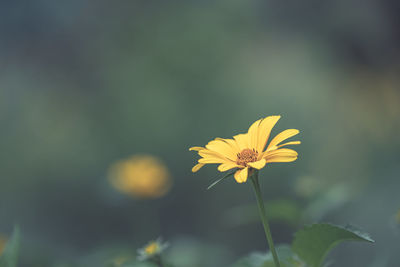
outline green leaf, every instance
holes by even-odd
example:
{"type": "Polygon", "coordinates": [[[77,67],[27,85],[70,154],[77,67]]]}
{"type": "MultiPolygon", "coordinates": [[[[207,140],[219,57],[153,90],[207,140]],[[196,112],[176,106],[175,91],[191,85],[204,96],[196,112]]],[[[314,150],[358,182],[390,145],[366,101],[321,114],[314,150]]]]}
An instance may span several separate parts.
{"type": "Polygon", "coordinates": [[[303,229],[298,231],[295,235],[295,238],[292,244],[292,250],[311,267],[320,267],[329,251],[342,241],[357,241],[374,242],[368,234],[362,232],[351,226],[341,227],[343,226],[337,226],[330,224],[312,224],[314,225],[307,226],[303,229]]]}
{"type": "Polygon", "coordinates": [[[237,170],[233,171],[220,178],[212,183],[211,185],[207,187],[207,191],[208,190],[210,189],[223,180],[233,175],[236,171],[237,170]]]}
{"type": "MultiPolygon", "coordinates": [[[[158,265],[154,263],[150,262],[136,261],[132,261],[130,262],[124,263],[121,265],[114,265],[111,267],[158,267],[158,265]]],[[[163,263],[163,267],[175,267],[167,263],[163,263]]]]}
{"type": "MultiPolygon", "coordinates": [[[[241,259],[231,267],[275,267],[272,254],[269,251],[267,254],[257,253],[253,253],[241,259]]],[[[297,257],[297,255],[292,252],[290,246],[286,245],[281,245],[276,247],[277,252],[281,266],[282,267],[302,267],[306,265],[297,257]]]]}
{"type": "Polygon", "coordinates": [[[260,267],[262,266],[264,262],[268,260],[266,255],[265,254],[257,253],[253,253],[241,259],[235,263],[232,267],[260,267]]]}
{"type": "Polygon", "coordinates": [[[0,257],[0,267],[15,267],[17,266],[20,237],[20,231],[18,226],[15,226],[11,237],[8,241],[2,254],[0,257]]]}

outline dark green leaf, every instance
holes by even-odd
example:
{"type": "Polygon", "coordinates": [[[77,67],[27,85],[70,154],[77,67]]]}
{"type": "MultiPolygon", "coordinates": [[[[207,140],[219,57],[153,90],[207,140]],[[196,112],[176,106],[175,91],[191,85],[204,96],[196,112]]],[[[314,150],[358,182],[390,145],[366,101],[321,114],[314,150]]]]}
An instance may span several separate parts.
{"type": "Polygon", "coordinates": [[[11,237],[8,241],[2,254],[0,257],[0,267],[15,267],[17,266],[20,237],[20,231],[18,226],[15,226],[11,237]]]}
{"type": "Polygon", "coordinates": [[[237,170],[233,171],[220,178],[214,182],[209,186],[208,185],[207,190],[209,190],[210,189],[223,180],[233,175],[236,171],[237,170]]]}
{"type": "Polygon", "coordinates": [[[350,226],[345,227],[328,224],[312,224],[314,225],[307,226],[303,229],[298,231],[295,235],[295,238],[292,245],[292,250],[311,267],[320,267],[329,251],[339,243],[345,241],[359,241],[374,242],[369,236],[369,235],[358,230],[350,226]]]}

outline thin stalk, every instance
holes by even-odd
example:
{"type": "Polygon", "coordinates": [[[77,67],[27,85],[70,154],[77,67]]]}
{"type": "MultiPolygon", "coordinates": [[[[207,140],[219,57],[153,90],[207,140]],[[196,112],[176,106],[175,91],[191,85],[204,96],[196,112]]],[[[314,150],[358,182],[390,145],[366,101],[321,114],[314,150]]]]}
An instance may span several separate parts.
{"type": "Polygon", "coordinates": [[[164,266],[162,259],[160,255],[155,255],[157,256],[153,257],[153,261],[156,265],[157,263],[157,266],[162,267],[164,266]]]}
{"type": "Polygon", "coordinates": [[[269,246],[271,252],[273,256],[274,262],[276,267],[280,267],[279,259],[277,254],[275,248],[270,229],[265,210],[264,204],[261,193],[258,176],[258,171],[255,171],[251,178],[254,189],[256,196],[260,215],[264,229],[265,233],[269,246]]]}

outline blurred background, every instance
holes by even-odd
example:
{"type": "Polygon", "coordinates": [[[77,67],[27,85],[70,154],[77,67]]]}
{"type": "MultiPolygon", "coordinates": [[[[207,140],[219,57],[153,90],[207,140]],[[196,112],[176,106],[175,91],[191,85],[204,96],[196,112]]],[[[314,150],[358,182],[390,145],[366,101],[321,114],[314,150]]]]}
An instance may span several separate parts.
{"type": "Polygon", "coordinates": [[[255,199],[250,184],[237,184],[232,178],[207,191],[207,186],[220,176],[215,167],[209,165],[193,175],[190,171],[198,156],[187,149],[191,146],[202,146],[215,137],[227,138],[247,130],[251,123],[262,117],[278,114],[283,115],[271,134],[290,128],[300,129],[299,159],[295,163],[272,164],[261,172],[261,185],[272,222],[272,231],[276,243],[289,243],[295,231],[305,224],[314,222],[351,223],[370,233],[376,241],[374,245],[355,243],[341,245],[329,256],[335,266],[398,267],[400,242],[400,138],[400,36],[399,3],[393,0],[339,1],[189,1],[65,1],[0,1],[0,228],[1,236],[9,236],[14,224],[20,224],[23,238],[20,259],[20,266],[99,266],[114,259],[135,255],[137,248],[160,236],[171,244],[165,257],[177,266],[216,267],[227,266],[253,250],[265,251],[266,243],[255,206],[255,199]],[[146,177],[158,176],[156,191],[135,190],[135,179],[141,175],[135,165],[150,171],[146,177]]]}

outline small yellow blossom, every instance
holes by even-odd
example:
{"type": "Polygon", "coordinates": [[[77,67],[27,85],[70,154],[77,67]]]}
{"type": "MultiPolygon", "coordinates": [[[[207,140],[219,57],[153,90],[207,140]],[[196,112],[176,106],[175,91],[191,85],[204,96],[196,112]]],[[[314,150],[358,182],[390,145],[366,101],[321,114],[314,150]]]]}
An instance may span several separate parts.
{"type": "Polygon", "coordinates": [[[158,243],[154,241],[150,243],[144,248],[144,249],[146,253],[146,254],[151,255],[156,253],[159,249],[158,243]]]}
{"type": "Polygon", "coordinates": [[[191,147],[190,151],[197,151],[201,157],[196,165],[192,169],[193,173],[197,171],[206,164],[219,164],[218,169],[221,173],[231,169],[237,168],[233,178],[239,183],[246,182],[254,169],[261,170],[267,163],[278,162],[291,162],[297,159],[298,153],[294,150],[282,147],[289,145],[295,145],[300,144],[300,141],[292,141],[281,144],[283,141],[298,134],[300,130],[294,129],[288,129],[278,134],[267,144],[270,134],[272,129],[280,118],[280,116],[271,116],[258,120],[251,125],[247,133],[237,135],[230,139],[217,138],[211,141],[204,147],[191,147]]]}
{"type": "Polygon", "coordinates": [[[145,260],[150,259],[161,254],[165,249],[169,246],[168,243],[163,243],[161,238],[159,238],[156,240],[150,241],[147,245],[142,248],[138,250],[138,259],[141,260],[145,260]]]}
{"type": "Polygon", "coordinates": [[[111,166],[109,173],[109,179],[112,185],[118,190],[126,194],[141,198],[158,198],[166,194],[169,190],[171,186],[171,178],[168,169],[165,164],[163,164],[160,159],[149,155],[137,156],[139,155],[117,162],[111,166]]]}

